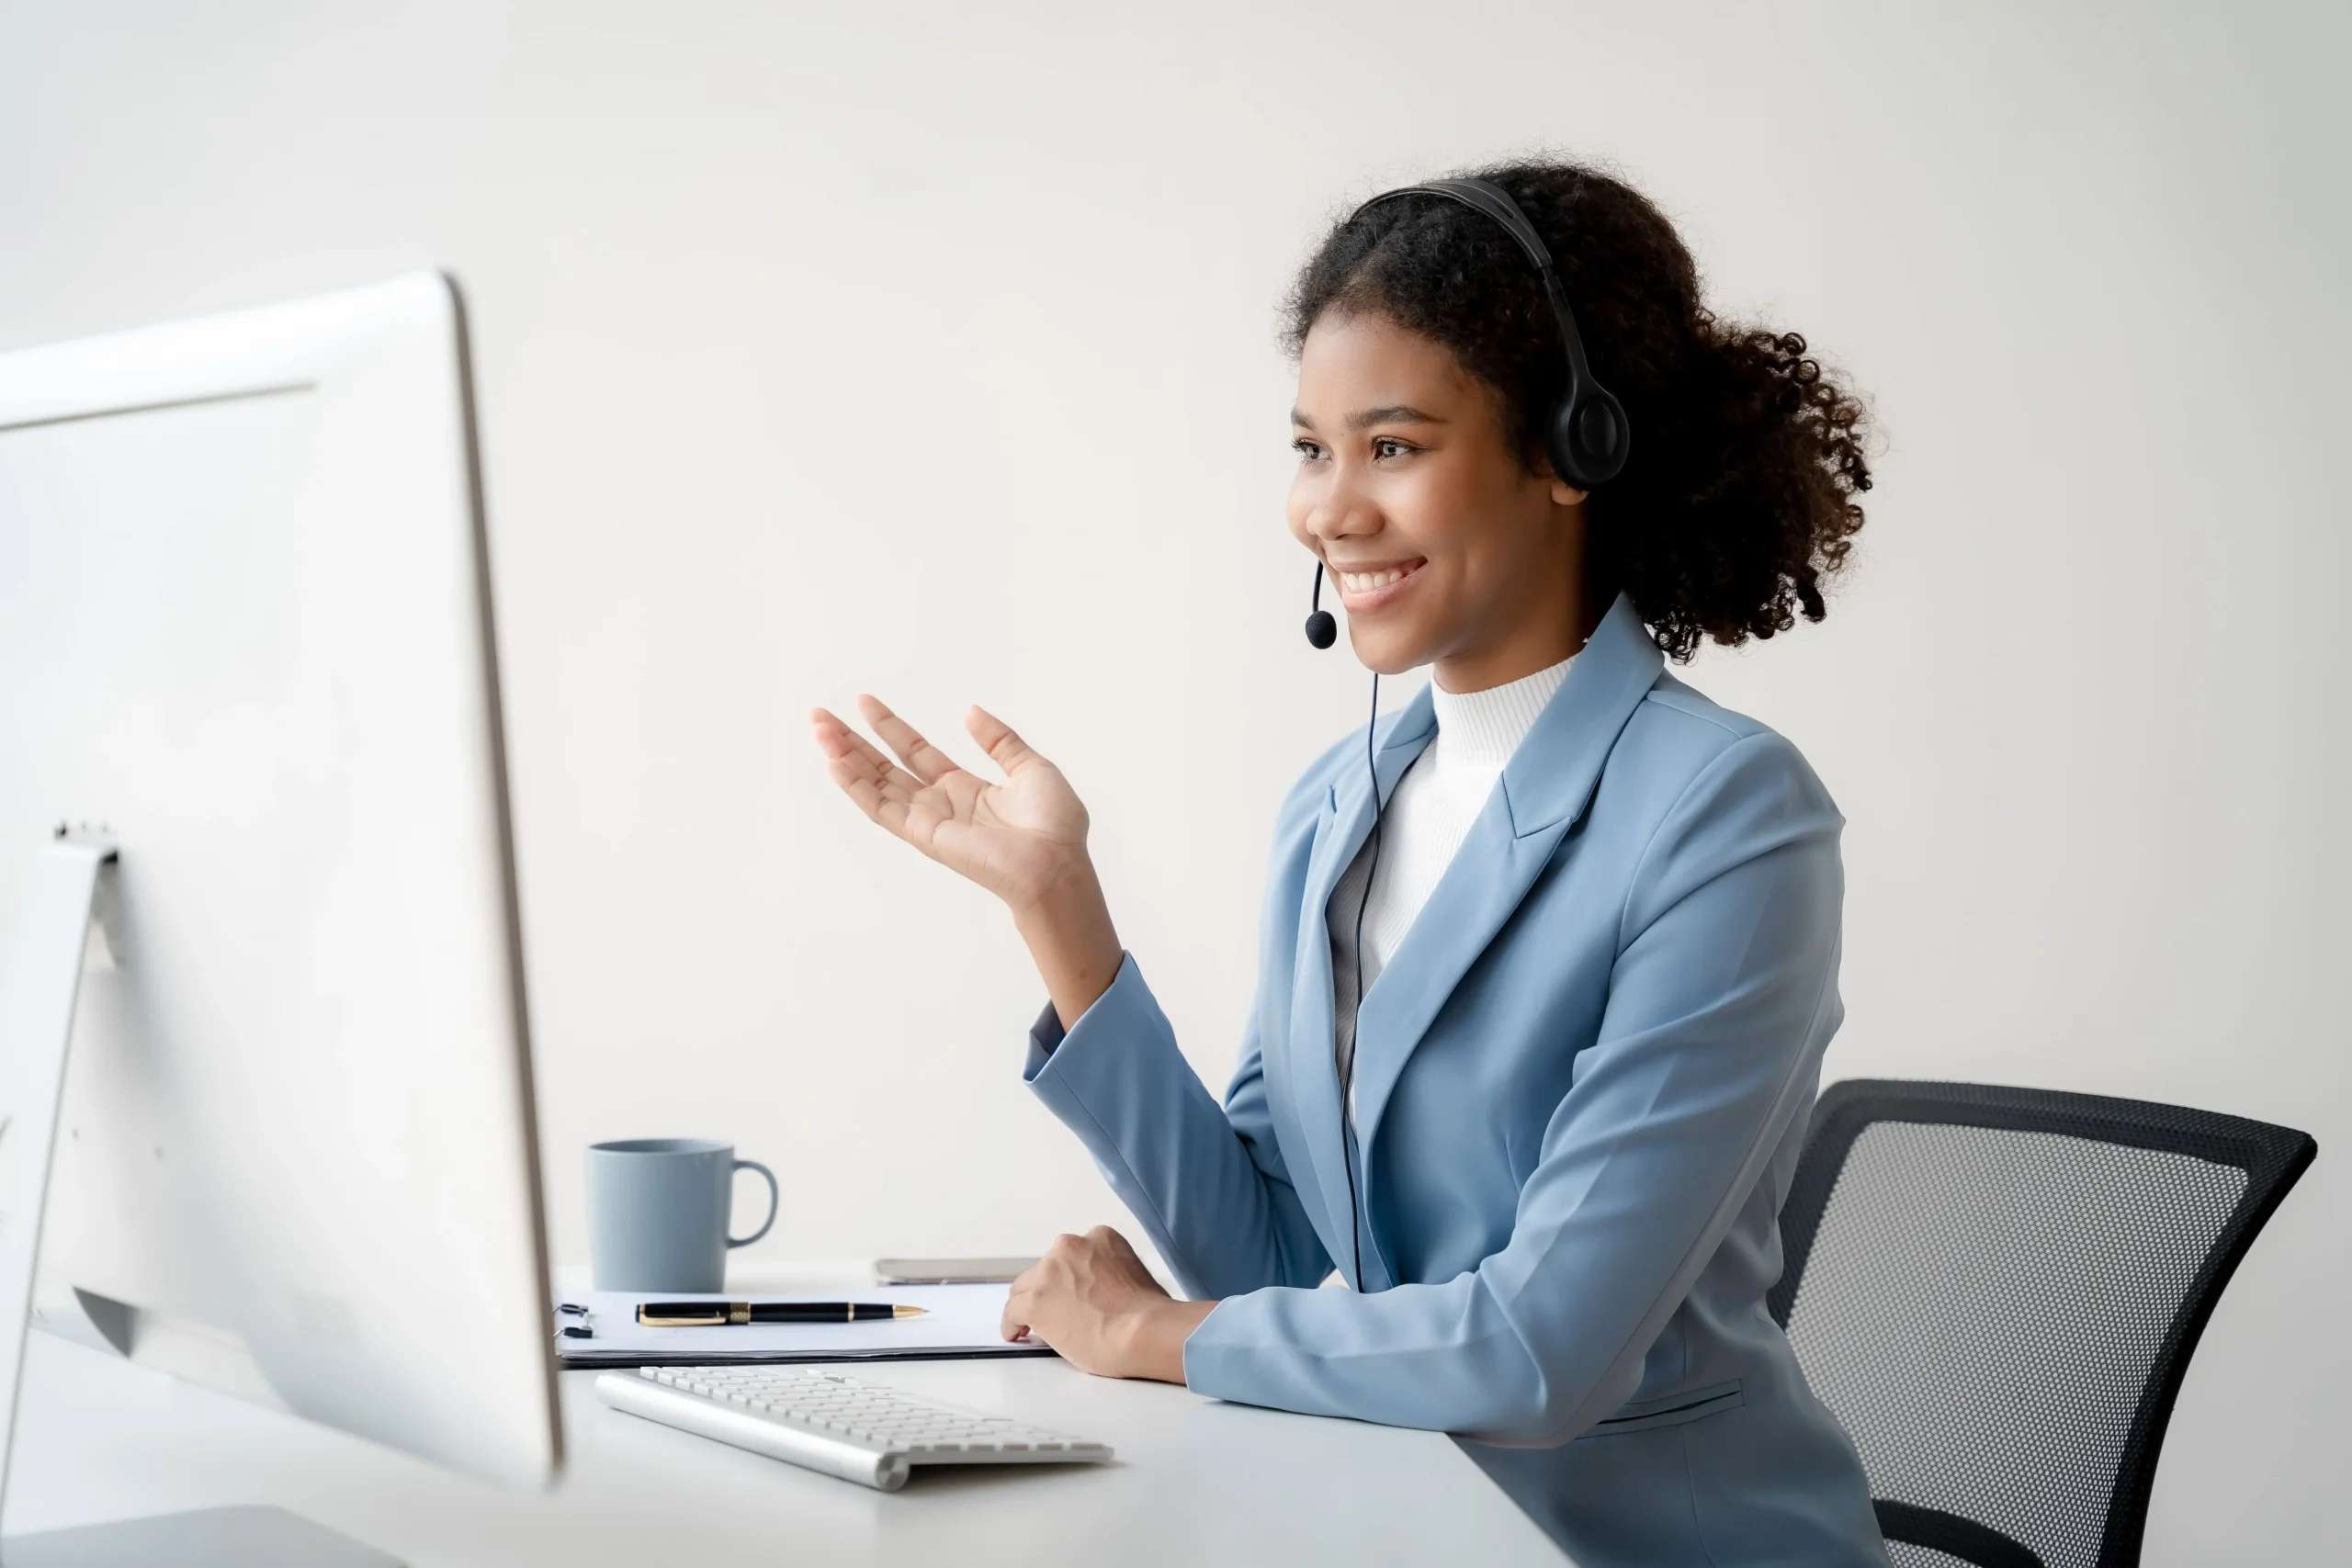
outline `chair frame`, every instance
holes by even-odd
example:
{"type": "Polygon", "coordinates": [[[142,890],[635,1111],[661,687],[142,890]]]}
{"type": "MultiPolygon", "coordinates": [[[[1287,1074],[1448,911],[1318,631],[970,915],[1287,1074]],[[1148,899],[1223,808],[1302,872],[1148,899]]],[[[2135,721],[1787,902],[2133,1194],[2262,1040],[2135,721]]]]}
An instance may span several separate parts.
{"type": "MultiPolygon", "coordinates": [[[[2023,1088],[1919,1080],[1853,1079],[1836,1084],[1821,1094],[1781,1219],[1784,1268],[1767,1302],[1773,1319],[1786,1328],[1831,1196],[1854,1142],[1867,1126],[1883,1122],[1983,1127],[2069,1135],[2115,1145],[2165,1151],[2238,1168],[2247,1175],[2245,1190],[2193,1278],[2161,1340],[2126,1435],[2098,1555],[2098,1568],[2130,1568],[2138,1563],[2161,1448],[2186,1370],[2216,1304],[2255,1238],[2316,1156],[2317,1143],[2302,1132],[2247,1119],[2147,1101],[2023,1088]]],[[[1875,1506],[1888,1539],[1936,1549],[1987,1568],[2041,1568],[2037,1554],[1987,1526],[1918,1506],[1880,1499],[1875,1506]]]]}

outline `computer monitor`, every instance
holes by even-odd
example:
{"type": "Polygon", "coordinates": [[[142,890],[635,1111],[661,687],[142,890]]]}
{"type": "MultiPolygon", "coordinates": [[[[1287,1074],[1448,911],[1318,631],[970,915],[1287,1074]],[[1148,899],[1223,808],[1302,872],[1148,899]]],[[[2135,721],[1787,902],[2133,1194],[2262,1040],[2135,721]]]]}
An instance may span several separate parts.
{"type": "Polygon", "coordinates": [[[0,1243],[39,1225],[35,1325],[474,1473],[527,1484],[551,1477],[561,1454],[519,931],[464,309],[452,279],[425,272],[363,289],[0,355],[0,969],[17,976],[1,1042],[25,1103],[0,1107],[26,1143],[45,1114],[23,1076],[40,1059],[41,953],[83,955],[41,1225],[38,1161],[17,1160],[0,1243]],[[37,886],[44,856],[104,840],[115,856],[96,885],[99,938],[37,886]]]}

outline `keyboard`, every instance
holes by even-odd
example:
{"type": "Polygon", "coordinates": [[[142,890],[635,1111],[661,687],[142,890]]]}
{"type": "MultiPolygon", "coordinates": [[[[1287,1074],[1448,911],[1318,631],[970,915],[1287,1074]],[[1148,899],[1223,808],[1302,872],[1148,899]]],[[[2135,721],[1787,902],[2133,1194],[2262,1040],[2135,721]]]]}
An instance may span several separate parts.
{"type": "Polygon", "coordinates": [[[899,1490],[916,1463],[976,1464],[1100,1461],[1113,1458],[1112,1447],[1001,1417],[971,1412],[861,1381],[831,1366],[749,1365],[723,1367],[652,1367],[602,1372],[594,1383],[599,1400],[616,1409],[776,1459],[885,1491],[899,1490]]]}

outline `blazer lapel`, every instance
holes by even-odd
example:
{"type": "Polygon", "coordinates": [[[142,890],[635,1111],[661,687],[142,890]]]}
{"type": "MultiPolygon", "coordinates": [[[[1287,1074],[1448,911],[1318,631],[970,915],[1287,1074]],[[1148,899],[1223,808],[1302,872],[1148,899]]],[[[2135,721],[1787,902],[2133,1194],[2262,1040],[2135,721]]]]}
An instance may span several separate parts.
{"type": "MultiPolygon", "coordinates": [[[[1322,1198],[1324,1243],[1345,1270],[1351,1222],[1335,1057],[1335,998],[1329,933],[1324,915],[1334,887],[1368,837],[1374,816],[1371,792],[1359,760],[1326,795],[1309,855],[1297,922],[1290,1026],[1283,1066],[1322,1198]]],[[[1434,733],[1433,706],[1426,687],[1402,708],[1380,721],[1374,762],[1383,801],[1434,733]]]]}
{"type": "MultiPolygon", "coordinates": [[[[1463,976],[1507,921],[1589,803],[1616,739],[1664,667],[1662,656],[1627,598],[1618,597],[1504,771],[1500,782],[1423,909],[1364,998],[1357,1028],[1356,1082],[1359,1140],[1368,1154],[1393,1089],[1408,1061],[1463,976]]],[[[1322,993],[1329,1016],[1328,953],[1322,993]]]]}

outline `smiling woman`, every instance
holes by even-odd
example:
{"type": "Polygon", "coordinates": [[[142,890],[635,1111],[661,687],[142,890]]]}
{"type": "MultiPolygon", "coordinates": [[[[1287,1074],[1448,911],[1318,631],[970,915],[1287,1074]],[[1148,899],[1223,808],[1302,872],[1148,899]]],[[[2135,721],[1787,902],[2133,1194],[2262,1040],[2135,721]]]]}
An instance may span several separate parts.
{"type": "Polygon", "coordinates": [[[1430,666],[1431,682],[1403,708],[1341,739],[1305,773],[1276,817],[1254,1004],[1222,1103],[1195,1077],[1113,921],[1087,849],[1088,814],[1059,771],[977,707],[966,725],[1006,776],[995,784],[967,772],[869,696],[860,705],[897,763],[823,709],[812,720],[835,781],[877,824],[1005,900],[1046,985],[1024,1071],[1038,1097],[1082,1139],[1193,1300],[1171,1299],[1116,1231],[1058,1238],[1011,1292],[1003,1330],[1043,1339],[1090,1372],[1164,1379],[1234,1401],[1445,1430],[1581,1563],[1885,1563],[1854,1448],[1809,1391],[1764,1301],[1781,1269],[1776,1216],[1803,1142],[1823,1050],[1839,1024],[1840,815],[1796,750],[1758,723],[1713,705],[1663,668],[1706,638],[1738,643],[1825,614],[1822,588],[1861,522],[1860,412],[1790,334],[1724,327],[1702,305],[1693,262],[1657,209],[1620,182],[1567,164],[1521,164],[1378,198],[1336,226],[1299,276],[1286,329],[1299,366],[1288,526],[1335,581],[1355,655],[1376,675],[1430,666]]]}
{"type": "Polygon", "coordinates": [[[1430,663],[1447,691],[1479,692],[1567,659],[1583,640],[1581,491],[1520,459],[1508,444],[1503,398],[1437,340],[1369,311],[1331,312],[1306,335],[1293,423],[1300,464],[1287,507],[1291,530],[1322,559],[1339,589],[1357,658],[1374,671],[1388,675],[1430,663]]]}

